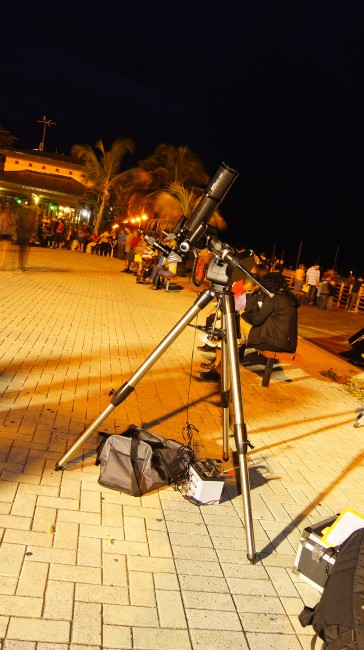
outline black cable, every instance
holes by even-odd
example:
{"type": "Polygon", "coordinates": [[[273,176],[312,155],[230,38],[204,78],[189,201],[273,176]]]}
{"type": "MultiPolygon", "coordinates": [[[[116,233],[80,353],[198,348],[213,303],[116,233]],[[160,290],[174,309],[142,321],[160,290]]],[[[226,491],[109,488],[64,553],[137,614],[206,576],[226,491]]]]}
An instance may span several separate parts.
{"type": "Polygon", "coordinates": [[[209,265],[207,264],[203,265],[202,270],[201,278],[197,279],[196,275],[196,271],[199,259],[198,255],[197,257],[195,257],[195,258],[191,273],[191,279],[194,285],[197,287],[201,286],[203,282],[205,279],[209,265]]]}

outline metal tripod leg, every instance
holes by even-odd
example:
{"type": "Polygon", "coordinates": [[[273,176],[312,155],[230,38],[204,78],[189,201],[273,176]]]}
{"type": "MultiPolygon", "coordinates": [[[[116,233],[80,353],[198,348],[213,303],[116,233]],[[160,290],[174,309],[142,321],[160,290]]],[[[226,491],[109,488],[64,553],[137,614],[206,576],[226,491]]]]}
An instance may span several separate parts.
{"type": "Polygon", "coordinates": [[[362,411],[358,416],[356,421],[353,426],[355,428],[357,428],[364,418],[364,411],[362,411]]]}
{"type": "Polygon", "coordinates": [[[121,386],[111,400],[109,405],[75,442],[56,465],[55,469],[58,470],[64,469],[64,465],[70,460],[75,453],[99,427],[102,423],[118,405],[124,401],[134,390],[137,384],[162,355],[164,352],[195,317],[197,313],[213,300],[216,292],[207,288],[197,299],[192,306],[161,342],[145,361],[126,383],[121,386]]]}
{"type": "Polygon", "coordinates": [[[233,405],[234,429],[235,442],[238,454],[243,506],[247,545],[247,557],[252,563],[255,558],[255,547],[250,492],[250,488],[247,459],[248,446],[252,446],[248,440],[246,426],[244,420],[238,349],[237,342],[234,297],[231,291],[223,296],[223,322],[225,326],[226,337],[222,341],[222,379],[221,392],[223,411],[223,425],[224,455],[228,444],[229,420],[229,405],[231,400],[233,405]]]}

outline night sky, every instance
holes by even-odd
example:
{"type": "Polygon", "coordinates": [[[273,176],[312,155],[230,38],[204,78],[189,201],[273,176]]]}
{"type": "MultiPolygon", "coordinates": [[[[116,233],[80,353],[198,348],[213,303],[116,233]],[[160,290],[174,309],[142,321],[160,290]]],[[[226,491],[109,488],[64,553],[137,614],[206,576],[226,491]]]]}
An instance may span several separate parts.
{"type": "Polygon", "coordinates": [[[117,137],[130,137],[136,144],[135,163],[151,154],[160,143],[188,146],[202,161],[211,177],[223,161],[241,173],[220,207],[229,228],[220,239],[286,258],[286,263],[295,266],[299,251],[301,261],[308,265],[318,261],[324,269],[334,266],[343,273],[363,273],[364,86],[363,81],[364,19],[363,2],[304,2],[300,0],[200,1],[179,3],[151,2],[90,3],[82,0],[64,1],[60,5],[39,0],[35,3],[3,1],[1,16],[1,88],[0,125],[16,136],[18,149],[37,148],[42,138],[42,115],[56,123],[46,131],[45,151],[69,155],[73,143],[93,144],[100,138],[107,149],[117,137]]]}

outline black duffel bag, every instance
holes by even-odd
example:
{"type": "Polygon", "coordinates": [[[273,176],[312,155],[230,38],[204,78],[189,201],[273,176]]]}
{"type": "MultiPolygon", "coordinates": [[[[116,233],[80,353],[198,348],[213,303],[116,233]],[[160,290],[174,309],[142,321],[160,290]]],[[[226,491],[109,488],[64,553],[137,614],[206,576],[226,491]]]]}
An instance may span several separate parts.
{"type": "Polygon", "coordinates": [[[139,496],[167,485],[177,486],[188,478],[190,465],[195,461],[194,453],[190,446],[183,444],[172,439],[167,439],[156,435],[142,428],[132,426],[120,435],[111,435],[99,432],[99,443],[96,464],[101,466],[99,481],[101,485],[121,491],[134,496],[139,496]]]}

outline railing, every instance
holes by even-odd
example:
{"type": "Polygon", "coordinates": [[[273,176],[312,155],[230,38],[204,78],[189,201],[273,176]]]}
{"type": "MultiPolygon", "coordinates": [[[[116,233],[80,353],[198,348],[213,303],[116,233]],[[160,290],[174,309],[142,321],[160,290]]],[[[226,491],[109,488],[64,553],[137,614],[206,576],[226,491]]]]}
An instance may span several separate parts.
{"type": "MultiPolygon", "coordinates": [[[[334,307],[342,309],[347,309],[350,299],[350,284],[342,281],[335,283],[334,307]]],[[[364,314],[364,294],[363,285],[359,291],[354,310],[357,314],[358,313],[364,314]]],[[[294,271],[289,270],[285,269],[283,272],[283,275],[288,283],[290,288],[292,289],[294,285],[294,271]]]]}

